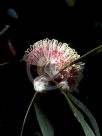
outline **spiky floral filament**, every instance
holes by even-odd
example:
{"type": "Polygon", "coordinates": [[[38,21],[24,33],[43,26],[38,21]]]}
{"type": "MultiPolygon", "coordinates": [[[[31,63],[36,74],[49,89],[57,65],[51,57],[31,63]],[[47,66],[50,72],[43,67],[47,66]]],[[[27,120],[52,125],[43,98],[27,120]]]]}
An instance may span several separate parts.
{"type": "MultiPolygon", "coordinates": [[[[38,67],[37,69],[38,71],[39,77],[42,73],[44,76],[46,70],[48,75],[50,74],[51,77],[57,74],[54,73],[57,73],[64,67],[69,64],[69,65],[74,61],[80,58],[80,54],[79,56],[76,51],[70,47],[69,46],[68,44],[64,43],[58,43],[58,41],[54,39],[53,40],[45,39],[43,40],[41,40],[35,43],[34,45],[30,46],[25,53],[23,60],[27,62],[26,63],[30,65],[34,65],[38,67]],[[48,66],[50,63],[50,68],[48,68],[48,66]],[[55,67],[52,66],[55,65],[55,67]],[[55,71],[57,72],[54,72],[55,71]]],[[[70,87],[72,87],[72,88],[76,86],[77,88],[79,80],[82,76],[83,66],[84,68],[84,63],[80,63],[82,62],[75,64],[74,64],[70,67],[66,68],[57,78],[61,80],[66,80],[70,83],[70,87]],[[74,74],[77,73],[76,75],[74,74]]]]}

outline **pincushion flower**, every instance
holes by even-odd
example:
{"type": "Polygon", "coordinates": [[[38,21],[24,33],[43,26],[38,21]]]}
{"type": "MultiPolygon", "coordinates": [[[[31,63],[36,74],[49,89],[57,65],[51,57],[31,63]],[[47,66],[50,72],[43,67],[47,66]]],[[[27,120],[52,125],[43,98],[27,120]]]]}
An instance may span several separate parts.
{"type": "MultiPolygon", "coordinates": [[[[57,77],[56,76],[56,81],[60,82],[58,84],[61,88],[61,84],[63,86],[62,89],[65,88],[70,91],[74,91],[73,90],[77,91],[77,88],[80,81],[83,75],[82,72],[83,72],[84,64],[85,63],[80,62],[76,64],[74,64],[69,67],[68,67],[60,73],[59,72],[65,65],[69,65],[80,57],[75,50],[70,47],[69,46],[68,44],[59,42],[58,41],[54,39],[51,40],[47,39],[43,39],[45,40],[41,40],[30,46],[25,53],[23,60],[27,62],[26,63],[30,65],[34,65],[37,66],[37,70],[39,77],[40,75],[42,79],[44,78],[44,79],[49,80],[49,77],[54,78],[54,76],[58,73],[59,73],[57,77]],[[42,75],[44,76],[42,78],[41,74],[42,75]]],[[[48,86],[46,89],[45,86],[47,86],[45,81],[46,80],[42,80],[42,84],[41,83],[41,79],[39,78],[38,78],[34,80],[34,89],[39,92],[42,92],[46,90],[47,89],[48,91],[48,86]],[[40,84],[40,86],[37,85],[40,84]]]]}
{"type": "MultiPolygon", "coordinates": [[[[54,136],[54,131],[51,125],[44,114],[36,105],[34,101],[36,96],[39,92],[43,92],[57,88],[58,88],[62,91],[61,92],[65,97],[73,113],[73,114],[82,127],[83,131],[84,129],[85,136],[100,136],[100,133],[98,125],[96,120],[94,117],[85,105],[79,100],[75,97],[73,96],[72,91],[77,91],[78,86],[83,76],[84,63],[80,62],[80,61],[88,55],[101,48],[102,48],[102,45],[92,50],[80,57],[75,50],[71,48],[68,44],[59,42],[54,39],[52,40],[47,39],[41,40],[30,46],[25,53],[23,60],[26,62],[27,66],[35,66],[37,67],[36,72],[37,70],[38,75],[37,77],[33,79],[33,83],[35,91],[36,91],[30,103],[26,113],[24,119],[21,131],[20,136],[22,136],[26,120],[31,107],[34,102],[37,119],[42,132],[43,136],[51,134],[51,136],[54,136]],[[84,117],[84,113],[89,120],[91,124],[91,128],[90,126],[87,122],[84,117]],[[51,82],[49,81],[53,81],[54,84],[55,82],[55,86],[51,86],[51,82]]],[[[31,73],[32,72],[28,72],[28,77],[31,73]]],[[[28,67],[28,70],[30,70],[30,67],[28,67]]]]}

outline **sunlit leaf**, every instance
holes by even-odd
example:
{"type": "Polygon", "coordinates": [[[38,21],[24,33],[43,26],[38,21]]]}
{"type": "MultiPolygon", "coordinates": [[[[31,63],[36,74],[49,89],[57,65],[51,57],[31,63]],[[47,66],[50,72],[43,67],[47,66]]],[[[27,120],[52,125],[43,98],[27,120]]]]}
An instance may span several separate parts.
{"type": "Polygon", "coordinates": [[[34,104],[35,110],[38,122],[43,136],[54,136],[54,130],[52,126],[48,120],[46,116],[39,106],[35,103],[34,104]]]}

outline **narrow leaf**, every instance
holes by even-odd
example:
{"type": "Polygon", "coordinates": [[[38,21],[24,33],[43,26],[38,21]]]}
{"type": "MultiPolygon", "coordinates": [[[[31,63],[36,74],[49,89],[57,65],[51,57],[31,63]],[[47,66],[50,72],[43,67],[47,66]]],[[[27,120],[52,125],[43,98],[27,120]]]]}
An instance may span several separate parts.
{"type": "Polygon", "coordinates": [[[78,121],[81,125],[83,129],[86,136],[95,136],[94,132],[92,130],[85,120],[84,121],[84,116],[82,114],[73,104],[65,93],[64,92],[64,96],[65,96],[72,111],[74,115],[78,121]]]}
{"type": "Polygon", "coordinates": [[[96,136],[101,136],[100,133],[98,125],[96,120],[92,114],[86,106],[79,100],[71,94],[69,94],[69,96],[70,100],[80,108],[86,115],[89,119],[95,132],[96,136]]]}
{"type": "Polygon", "coordinates": [[[46,116],[41,109],[35,102],[34,104],[35,110],[38,122],[43,136],[54,136],[54,130],[52,126],[48,120],[46,116]]]}

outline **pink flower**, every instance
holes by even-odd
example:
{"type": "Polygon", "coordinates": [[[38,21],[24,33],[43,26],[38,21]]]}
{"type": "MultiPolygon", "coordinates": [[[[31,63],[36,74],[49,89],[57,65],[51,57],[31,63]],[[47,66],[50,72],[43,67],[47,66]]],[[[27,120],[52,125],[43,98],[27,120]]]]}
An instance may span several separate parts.
{"type": "MultiPolygon", "coordinates": [[[[39,76],[44,75],[47,77],[46,73],[51,77],[53,78],[63,67],[67,64],[67,65],[71,63],[80,57],[74,49],[70,48],[68,44],[64,43],[58,43],[58,41],[54,39],[53,40],[45,39],[43,40],[41,40],[30,46],[25,53],[23,59],[26,63],[30,65],[34,65],[37,66],[37,71],[39,75],[39,76]]],[[[60,74],[59,73],[58,77],[55,79],[60,82],[65,81],[67,81],[68,85],[68,87],[70,91],[77,90],[78,84],[82,77],[82,72],[84,67],[84,63],[80,62],[78,63],[73,65],[67,68],[60,74]]]]}

